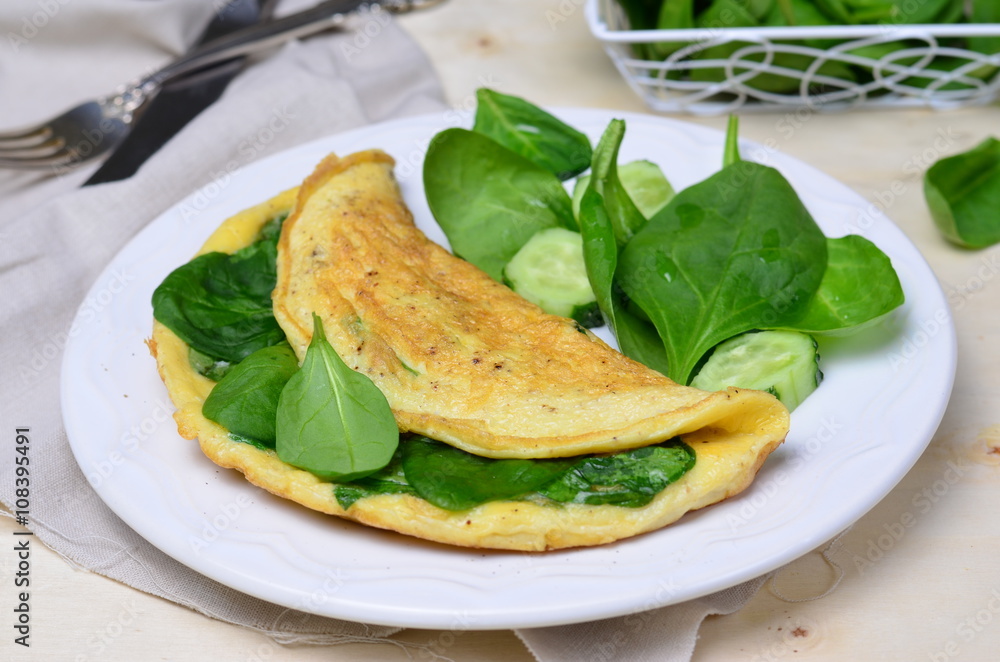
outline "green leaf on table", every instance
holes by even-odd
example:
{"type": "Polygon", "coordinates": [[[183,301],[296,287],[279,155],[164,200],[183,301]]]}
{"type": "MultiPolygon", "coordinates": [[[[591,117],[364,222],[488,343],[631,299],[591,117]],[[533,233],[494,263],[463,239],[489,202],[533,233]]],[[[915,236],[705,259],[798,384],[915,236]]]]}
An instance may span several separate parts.
{"type": "Polygon", "coordinates": [[[275,445],[275,422],[279,399],[285,385],[298,369],[298,362],[290,346],[286,342],[258,350],[230,369],[209,394],[203,404],[202,411],[205,417],[221,425],[232,433],[258,441],[271,448],[275,445]]]}
{"type": "Polygon", "coordinates": [[[817,334],[832,333],[856,329],[883,316],[904,303],[904,294],[897,275],[888,257],[870,241],[858,235],[827,239],[827,266],[818,290],[809,303],[804,316],[795,323],[782,327],[817,334]]]}
{"type": "Polygon", "coordinates": [[[155,290],[152,298],[154,317],[172,331],[192,348],[216,361],[236,363],[258,350],[284,341],[285,335],[272,314],[271,294],[276,282],[276,235],[268,235],[232,254],[212,252],[201,255],[174,270],[155,290]]]}
{"type": "Polygon", "coordinates": [[[424,162],[423,177],[426,196],[432,213],[446,235],[454,253],[479,267],[496,280],[501,281],[503,268],[528,240],[540,230],[553,227],[577,230],[569,196],[555,175],[485,136],[471,131],[455,128],[440,132],[432,139],[424,162]]]}
{"type": "Polygon", "coordinates": [[[393,414],[384,395],[367,376],[348,367],[326,339],[320,318],[314,314],[314,332],[300,370],[290,378],[280,395],[276,418],[276,451],[282,461],[309,472],[324,480],[349,481],[374,473],[389,463],[398,445],[399,433],[393,414]]]}
{"type": "Polygon", "coordinates": [[[822,278],[827,259],[826,239],[789,183],[777,170],[751,162],[739,162],[681,192],[627,243],[619,258],[617,278],[626,295],[648,315],[665,343],[669,378],[686,385],[700,359],[717,343],[746,331],[795,323],[804,313],[822,278]]]}
{"type": "Polygon", "coordinates": [[[959,245],[975,248],[981,248],[1000,242],[1000,141],[991,136],[969,151],[939,160],[926,171],[924,182],[925,196],[932,216],[939,229],[946,238],[959,245]]]}
{"type": "Polygon", "coordinates": [[[485,88],[479,88],[477,92],[477,107],[473,131],[480,133],[556,175],[561,180],[572,178],[587,169],[590,165],[592,150],[588,137],[545,111],[521,98],[504,94],[485,88]]]}
{"type": "Polygon", "coordinates": [[[465,510],[486,502],[514,498],[536,491],[569,469],[579,458],[551,459],[493,459],[474,455],[440,442],[423,437],[413,437],[404,443],[402,449],[402,466],[407,480],[419,496],[436,506],[451,511],[465,510]]]}

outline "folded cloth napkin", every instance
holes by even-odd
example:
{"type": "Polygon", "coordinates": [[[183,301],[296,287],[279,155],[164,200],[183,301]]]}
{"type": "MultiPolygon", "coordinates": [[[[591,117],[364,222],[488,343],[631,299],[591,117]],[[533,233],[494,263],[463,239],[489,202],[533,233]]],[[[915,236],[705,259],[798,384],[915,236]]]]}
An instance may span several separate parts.
{"type": "MultiPolygon", "coordinates": [[[[32,463],[31,527],[39,540],[74,564],[219,619],[265,632],[281,642],[322,644],[380,640],[399,629],[324,618],[291,610],[249,596],[205,578],[160,552],[117,518],[100,500],[75,462],[58,416],[60,361],[76,309],[100,271],[135,233],[187,194],[233,168],[315,138],[389,118],[447,110],[431,66],[414,42],[391,21],[359,49],[351,33],[321,35],[288,45],[249,67],[215,104],[201,114],[128,180],[79,189],[96,165],[55,178],[49,174],[0,171],[0,290],[5,294],[0,316],[0,360],[7,370],[0,387],[2,429],[31,426],[33,455],[46,461],[32,463]],[[267,140],[246,141],[268,127],[267,140]],[[290,119],[274,131],[276,113],[290,119]]],[[[46,115],[104,91],[179,53],[219,4],[192,0],[165,0],[157,3],[96,0],[83,4],[8,0],[0,10],[0,91],[5,101],[0,130],[46,115]],[[33,82],[51,77],[62,71],[67,85],[36,86],[33,82]],[[78,83],[83,76],[108,83],[105,89],[91,89],[78,83]]],[[[701,622],[707,614],[733,612],[755,593],[762,579],[682,605],[595,623],[518,632],[538,660],[689,660],[701,622]]],[[[0,500],[10,510],[15,502],[14,463],[1,463],[0,500]]]]}

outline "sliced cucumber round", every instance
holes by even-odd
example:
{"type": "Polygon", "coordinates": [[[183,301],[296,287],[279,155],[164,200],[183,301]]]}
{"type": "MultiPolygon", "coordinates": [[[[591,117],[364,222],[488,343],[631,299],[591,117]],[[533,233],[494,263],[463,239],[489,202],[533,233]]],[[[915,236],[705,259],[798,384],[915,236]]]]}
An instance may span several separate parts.
{"type": "Polygon", "coordinates": [[[771,392],[791,411],[817,388],[822,379],[817,343],[813,337],[802,332],[776,330],[745,333],[718,344],[690,384],[704,390],[719,390],[732,386],[771,392]]]}
{"type": "MultiPolygon", "coordinates": [[[[672,199],[675,193],[659,166],[647,160],[637,160],[618,166],[618,176],[623,186],[637,208],[644,217],[649,219],[672,199]]],[[[572,198],[574,215],[578,218],[580,204],[591,175],[583,175],[576,180],[572,198]]]]}
{"type": "Polygon", "coordinates": [[[596,299],[590,285],[586,270],[582,237],[579,233],[563,228],[550,228],[538,232],[518,251],[504,269],[504,282],[521,296],[539,306],[549,313],[571,318],[587,328],[598,326],[603,323],[596,299]]]}

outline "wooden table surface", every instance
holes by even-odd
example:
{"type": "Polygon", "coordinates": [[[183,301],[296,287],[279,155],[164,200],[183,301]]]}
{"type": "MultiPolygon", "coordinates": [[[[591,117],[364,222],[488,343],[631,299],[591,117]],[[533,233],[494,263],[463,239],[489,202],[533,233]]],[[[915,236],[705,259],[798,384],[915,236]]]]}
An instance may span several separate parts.
{"type": "MultiPolygon", "coordinates": [[[[943,241],[933,226],[922,196],[921,173],[935,158],[970,148],[992,132],[1000,135],[1000,111],[994,106],[948,112],[910,110],[801,115],[755,114],[742,118],[741,136],[761,142],[773,140],[779,149],[833,176],[885,210],[928,259],[951,303],[959,340],[957,381],[944,421],[923,457],[897,487],[839,540],[834,560],[844,573],[838,585],[823,598],[808,600],[830,589],[838,572],[816,551],[784,568],[741,612],[705,621],[694,657],[698,662],[742,660],[997,660],[1000,647],[1000,352],[996,341],[1000,338],[1000,247],[975,251],[958,250],[943,241]]],[[[35,549],[32,571],[33,648],[29,651],[12,650],[9,626],[0,646],[0,659],[82,661],[210,660],[214,662],[433,659],[427,650],[461,661],[523,662],[534,659],[512,631],[458,632],[404,630],[392,640],[427,645],[428,650],[406,649],[394,643],[281,647],[261,634],[223,623],[89,572],[74,569],[49,550],[35,549]]],[[[593,107],[646,112],[645,106],[620,77],[586,26],[580,0],[451,0],[442,7],[398,20],[419,40],[437,68],[451,106],[472,108],[475,88],[486,85],[547,105],[593,107]]],[[[12,553],[0,554],[0,584],[11,585],[16,568],[12,553]]],[[[721,129],[725,119],[684,117],[688,121],[721,129]]],[[[0,517],[0,536],[11,541],[14,522],[0,517]]]]}

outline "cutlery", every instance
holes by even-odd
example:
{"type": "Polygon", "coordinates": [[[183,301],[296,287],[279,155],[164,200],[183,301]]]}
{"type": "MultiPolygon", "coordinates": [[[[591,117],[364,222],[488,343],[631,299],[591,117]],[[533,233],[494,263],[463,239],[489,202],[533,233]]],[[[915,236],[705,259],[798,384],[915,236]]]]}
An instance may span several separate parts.
{"type": "Polygon", "coordinates": [[[79,105],[56,117],[32,127],[0,133],[0,167],[23,169],[46,169],[65,170],[104,155],[123,141],[142,108],[167,81],[192,73],[214,64],[325,30],[342,26],[349,14],[363,7],[379,7],[392,13],[404,13],[436,4],[443,0],[387,0],[371,3],[360,0],[326,0],[314,7],[291,15],[242,29],[202,45],[154,72],[122,87],[114,93],[79,105]]]}
{"type": "MultiPolygon", "coordinates": [[[[190,121],[218,99],[231,81],[243,70],[248,59],[244,56],[210,66],[199,72],[165,82],[160,90],[135,117],[129,133],[118,146],[110,150],[107,158],[82,186],[86,186],[125,179],[134,174],[142,164],[190,121]]],[[[228,0],[223,8],[216,11],[192,48],[198,47],[224,35],[257,23],[271,19],[277,0],[228,0]]]]}

